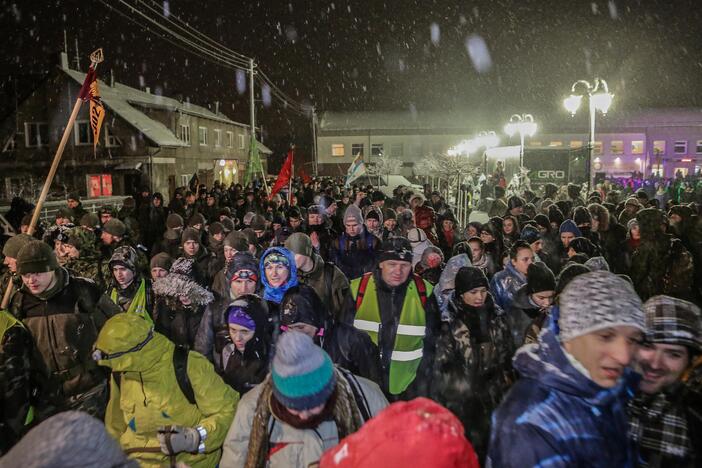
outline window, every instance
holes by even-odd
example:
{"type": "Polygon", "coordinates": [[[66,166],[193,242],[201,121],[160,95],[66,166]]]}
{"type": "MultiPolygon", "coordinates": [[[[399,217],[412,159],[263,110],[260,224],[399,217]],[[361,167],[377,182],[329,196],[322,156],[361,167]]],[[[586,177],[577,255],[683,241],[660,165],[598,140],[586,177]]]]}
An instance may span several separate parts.
{"type": "Polygon", "coordinates": [[[639,155],[643,154],[644,150],[644,144],[643,140],[632,140],[631,143],[631,154],[635,155],[639,155]]]}
{"type": "Polygon", "coordinates": [[[571,140],[570,143],[570,148],[573,149],[578,149],[583,147],[583,143],[582,140],[571,140]]]}
{"type": "Polygon", "coordinates": [[[221,145],[221,141],[222,133],[221,129],[215,129],[214,131],[215,139],[215,143],[214,141],[215,147],[220,147],[221,145]]]}
{"type": "Polygon", "coordinates": [[[696,145],[696,153],[698,154],[702,154],[702,140],[697,140],[696,145]]]}
{"type": "Polygon", "coordinates": [[[666,150],[666,141],[664,140],[655,140],[653,143],[653,149],[654,155],[661,154],[665,154],[666,150]]]}
{"type": "Polygon", "coordinates": [[[3,153],[8,152],[14,151],[14,150],[16,146],[15,134],[14,133],[8,137],[5,142],[3,146],[2,151],[3,153]]]}
{"type": "Polygon", "coordinates": [[[199,145],[202,146],[206,146],[207,144],[208,129],[205,127],[198,127],[198,135],[199,145]]]}
{"type": "Polygon", "coordinates": [[[88,182],[88,191],[87,189],[88,196],[92,198],[104,196],[112,196],[112,176],[109,174],[90,174],[87,176],[88,182]]]}
{"type": "Polygon", "coordinates": [[[234,144],[234,134],[232,131],[228,131],[226,132],[227,136],[227,147],[232,148],[233,148],[234,144]]]}
{"type": "Polygon", "coordinates": [[[624,153],[624,147],[623,140],[612,140],[610,143],[610,152],[611,154],[620,155],[624,153]]]}
{"type": "Polygon", "coordinates": [[[563,146],[563,142],[561,141],[550,141],[549,143],[549,147],[561,147],[563,146]]]}
{"type": "Polygon", "coordinates": [[[602,155],[603,153],[603,143],[600,141],[595,141],[594,144],[594,153],[598,155],[602,155]]]}
{"type": "Polygon", "coordinates": [[[48,124],[46,123],[25,122],[25,143],[27,147],[36,147],[47,146],[49,142],[48,124]]]}
{"type": "Polygon", "coordinates": [[[245,149],[245,135],[241,134],[238,135],[239,145],[239,149],[241,150],[245,149]]]}
{"type": "Polygon", "coordinates": [[[92,130],[88,121],[77,121],[74,130],[74,140],[76,145],[88,145],[93,144],[93,137],[92,130]]]}
{"type": "Polygon", "coordinates": [[[113,134],[106,125],[105,130],[105,143],[106,147],[117,147],[121,146],[121,142],[118,137],[113,134]]]}
{"type": "Polygon", "coordinates": [[[344,157],[344,153],[345,149],[343,144],[332,144],[331,148],[332,156],[337,157],[344,157]]]}
{"type": "Polygon", "coordinates": [[[364,145],[363,143],[357,144],[359,143],[355,143],[351,145],[351,155],[354,157],[360,154],[360,155],[364,155],[364,145]]]}
{"type": "Polygon", "coordinates": [[[663,165],[661,164],[653,164],[651,167],[651,174],[658,177],[663,177],[663,165]]]}
{"type": "Polygon", "coordinates": [[[189,124],[181,124],[180,127],[180,137],[181,141],[182,141],[188,145],[190,145],[191,140],[190,137],[190,128],[189,124]]]}
{"type": "Polygon", "coordinates": [[[682,177],[686,177],[688,175],[689,171],[690,170],[686,167],[677,167],[679,168],[675,168],[674,173],[675,177],[678,177],[680,174],[682,177]]]}
{"type": "Polygon", "coordinates": [[[674,144],[674,153],[677,154],[686,154],[687,152],[687,147],[688,143],[687,140],[676,140],[674,144]]]}
{"type": "Polygon", "coordinates": [[[378,157],[382,155],[384,151],[383,150],[383,145],[382,143],[378,144],[377,143],[371,145],[371,156],[375,156],[378,157]]]}
{"type": "Polygon", "coordinates": [[[403,155],[403,144],[401,143],[393,143],[391,146],[391,156],[394,157],[402,157],[403,155]]]}

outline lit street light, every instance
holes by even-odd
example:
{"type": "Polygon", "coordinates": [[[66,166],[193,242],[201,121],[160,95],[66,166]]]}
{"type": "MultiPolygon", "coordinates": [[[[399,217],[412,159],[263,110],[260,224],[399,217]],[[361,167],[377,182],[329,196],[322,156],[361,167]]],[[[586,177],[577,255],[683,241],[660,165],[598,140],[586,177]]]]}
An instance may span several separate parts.
{"type": "Polygon", "coordinates": [[[520,135],[520,171],[524,164],[524,141],[526,136],[531,137],[536,133],[537,125],[534,120],[533,115],[529,114],[513,114],[510,118],[504,129],[506,134],[511,137],[517,133],[520,135]]]}
{"type": "Polygon", "coordinates": [[[576,81],[572,86],[570,96],[564,99],[564,107],[574,116],[581,104],[583,97],[587,96],[589,104],[590,127],[589,146],[586,171],[588,192],[591,188],[591,162],[593,157],[595,142],[595,117],[597,109],[605,116],[612,103],[614,95],[609,93],[607,84],[605,80],[596,77],[593,83],[583,80],[576,81]]]}

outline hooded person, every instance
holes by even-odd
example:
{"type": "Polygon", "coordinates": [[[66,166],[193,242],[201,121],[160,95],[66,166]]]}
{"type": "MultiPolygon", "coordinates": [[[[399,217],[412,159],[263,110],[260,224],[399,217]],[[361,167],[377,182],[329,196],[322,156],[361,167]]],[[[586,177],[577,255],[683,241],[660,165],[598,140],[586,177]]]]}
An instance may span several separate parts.
{"type": "Polygon", "coordinates": [[[514,341],[515,350],[524,343],[526,334],[530,330],[532,323],[537,322],[539,330],[542,326],[555,299],[556,280],[552,271],[543,262],[536,262],[528,266],[527,283],[517,290],[508,313],[507,318],[514,341]]]}
{"type": "Polygon", "coordinates": [[[232,231],[224,238],[223,245],[223,265],[214,275],[212,283],[212,289],[215,294],[220,297],[229,297],[229,291],[230,285],[227,279],[227,273],[232,262],[236,254],[240,252],[250,253],[248,239],[245,234],[240,231],[232,231]]]}
{"type": "Polygon", "coordinates": [[[384,241],[391,237],[395,237],[400,235],[400,231],[397,218],[398,216],[396,212],[393,208],[385,208],[382,210],[383,220],[382,233],[381,240],[384,241]]]}
{"type": "Polygon", "coordinates": [[[468,437],[474,445],[481,459],[486,455],[489,435],[490,415],[502,398],[514,379],[511,368],[511,360],[514,349],[509,326],[503,310],[495,304],[488,290],[488,280],[480,269],[470,266],[460,268],[456,275],[454,291],[449,300],[447,321],[442,322],[441,332],[438,338],[432,385],[432,397],[456,414],[463,423],[468,437]]]}
{"type": "Polygon", "coordinates": [[[369,232],[365,226],[361,209],[352,203],[345,211],[343,219],[345,231],[332,242],[330,260],[341,269],[348,279],[358,278],[365,273],[372,271],[376,264],[376,254],[380,247],[380,239],[369,232]]]}
{"type": "Polygon", "coordinates": [[[511,246],[509,253],[509,260],[504,270],[496,273],[490,281],[490,290],[494,297],[496,303],[505,310],[509,310],[514,296],[519,288],[526,284],[528,275],[528,267],[534,262],[534,254],[532,248],[524,241],[520,240],[511,246]]]}
{"type": "Polygon", "coordinates": [[[355,374],[377,383],[379,382],[381,373],[379,363],[378,349],[367,334],[347,324],[335,321],[327,307],[320,299],[313,289],[305,285],[299,285],[289,289],[286,293],[281,304],[280,321],[282,331],[294,330],[306,334],[318,345],[327,352],[335,365],[339,366],[355,374]]]}
{"type": "Polygon", "coordinates": [[[647,329],[643,344],[638,348],[636,367],[642,377],[637,394],[628,407],[630,439],[636,444],[641,466],[698,466],[702,454],[699,443],[702,427],[702,387],[689,376],[696,363],[699,367],[702,351],[702,319],[699,308],[690,302],[668,296],[660,295],[650,298],[644,305],[647,329]]]}
{"type": "Polygon", "coordinates": [[[342,438],[355,432],[367,421],[387,405],[387,401],[376,384],[333,365],[330,357],[305,334],[293,331],[282,333],[277,345],[270,372],[263,382],[244,395],[237,405],[237,411],[224,443],[220,466],[234,467],[255,466],[266,466],[273,468],[296,466],[307,466],[318,461],[324,451],[336,445],[342,438]]]}
{"type": "Polygon", "coordinates": [[[512,363],[521,376],[494,413],[488,461],[493,466],[507,467],[540,466],[547,464],[599,467],[631,466],[635,463],[633,447],[627,440],[626,402],[632,392],[633,374],[628,367],[632,361],[636,347],[645,330],[645,319],[640,300],[630,284],[613,273],[600,271],[582,274],[571,281],[559,298],[559,306],[553,310],[551,324],[543,329],[537,343],[526,345],[519,349],[512,363]]]}
{"type": "Polygon", "coordinates": [[[378,207],[374,205],[370,205],[362,208],[362,213],[365,225],[367,230],[371,233],[377,237],[382,240],[383,232],[383,224],[384,220],[382,210],[378,207]]]}
{"type": "Polygon", "coordinates": [[[414,268],[421,261],[423,253],[427,248],[433,245],[429,240],[424,230],[419,228],[413,228],[408,231],[407,236],[413,251],[412,267],[414,268]]]}
{"type": "Polygon", "coordinates": [[[233,418],[239,395],[223,382],[206,359],[199,354],[177,346],[165,336],[155,331],[152,325],[135,314],[119,314],[107,322],[97,338],[93,357],[99,365],[111,368],[110,397],[105,418],[105,425],[108,432],[132,458],[138,461],[140,466],[153,467],[183,463],[193,467],[209,467],[217,464],[224,438],[233,418]]]}
{"type": "Polygon", "coordinates": [[[263,381],[268,372],[269,355],[271,348],[271,337],[268,321],[268,313],[265,303],[257,296],[253,294],[245,294],[235,299],[226,309],[224,313],[225,323],[216,331],[215,346],[215,351],[221,355],[224,381],[240,394],[244,394],[263,381]]]}
{"type": "Polygon", "coordinates": [[[155,330],[164,335],[177,345],[192,348],[206,306],[214,300],[214,296],[196,281],[194,275],[194,263],[192,259],[180,258],[174,261],[166,277],[160,278],[153,283],[153,290],[156,296],[153,317],[155,330]]]}
{"type": "Polygon", "coordinates": [[[108,264],[112,274],[110,282],[110,299],[124,312],[137,314],[152,324],[154,298],[150,279],[143,277],[136,267],[136,252],[131,246],[122,246],[115,250],[108,264]]]}
{"type": "Polygon", "coordinates": [[[312,287],[323,302],[328,305],[329,311],[335,319],[340,316],[345,298],[349,291],[349,281],[342,271],[335,265],[329,262],[325,262],[322,257],[315,253],[309,236],[303,233],[294,233],[285,241],[285,247],[294,254],[297,270],[298,282],[312,287]]]}
{"type": "Polygon", "coordinates": [[[178,258],[192,260],[193,264],[193,274],[196,281],[203,287],[209,287],[211,282],[210,269],[210,265],[214,258],[201,242],[202,233],[193,227],[188,227],[183,232],[181,238],[181,253],[178,258]]]}
{"type": "Polygon", "coordinates": [[[420,262],[415,265],[414,272],[433,285],[436,285],[445,266],[443,251],[438,247],[434,246],[430,246],[426,248],[422,254],[420,262]]]}
{"type": "MultiPolygon", "coordinates": [[[[222,330],[227,328],[227,316],[225,312],[231,303],[241,296],[258,294],[259,288],[259,263],[249,252],[243,251],[235,254],[224,274],[224,281],[227,286],[225,291],[219,295],[206,307],[196,335],[194,349],[212,361],[217,371],[222,374],[224,368],[221,351],[222,347],[217,344],[217,334],[222,330]]],[[[270,335],[272,325],[268,324],[268,330],[270,335]]],[[[267,314],[267,304],[263,305],[267,314]]]]}
{"type": "Polygon", "coordinates": [[[409,402],[395,402],[367,423],[357,432],[345,438],[335,447],[326,451],[320,461],[319,468],[361,468],[382,466],[388,468],[399,468],[411,466],[420,467],[447,468],[461,467],[468,468],[479,468],[478,460],[472,445],[463,434],[464,427],[455,415],[434,401],[424,398],[418,398],[409,402]]]}
{"type": "Polygon", "coordinates": [[[162,235],[162,239],[156,239],[153,244],[151,251],[152,256],[159,253],[164,252],[168,254],[172,258],[178,258],[181,254],[180,250],[181,246],[181,237],[184,227],[184,221],[181,215],[177,213],[170,213],[166,219],[166,229],[162,235]]]}
{"type": "Polygon", "coordinates": [[[324,209],[319,205],[310,205],[307,210],[307,222],[304,230],[311,238],[315,252],[321,256],[326,260],[330,259],[333,240],[337,237],[337,232],[333,229],[331,221],[326,217],[324,209]]]}
{"type": "Polygon", "coordinates": [[[459,270],[465,266],[472,266],[470,256],[465,253],[455,255],[448,260],[442,272],[438,282],[433,291],[433,293],[437,301],[443,322],[448,320],[448,310],[449,302],[455,288],[455,278],[459,270]]]}

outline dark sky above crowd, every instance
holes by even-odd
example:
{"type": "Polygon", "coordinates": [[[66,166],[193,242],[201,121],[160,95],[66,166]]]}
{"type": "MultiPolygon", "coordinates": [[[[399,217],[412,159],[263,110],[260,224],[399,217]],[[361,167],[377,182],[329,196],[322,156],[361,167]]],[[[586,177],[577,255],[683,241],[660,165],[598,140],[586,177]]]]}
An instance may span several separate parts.
{"type": "MultiPolygon", "coordinates": [[[[381,1],[314,0],[296,1],[143,0],[143,4],[187,21],[190,25],[236,51],[255,58],[265,72],[282,90],[303,104],[313,104],[319,110],[488,110],[508,115],[515,111],[561,115],[561,100],[575,80],[599,76],[607,80],[617,98],[615,106],[630,107],[702,106],[702,10],[696,0],[483,0],[471,1],[423,0],[381,1]]],[[[180,93],[204,106],[221,100],[225,112],[237,120],[248,122],[248,98],[237,91],[235,72],[179,49],[125,18],[137,16],[124,4],[140,5],[141,0],[109,0],[112,10],[99,0],[3,0],[0,10],[0,26],[3,32],[0,78],[4,97],[0,114],[5,117],[15,99],[56,64],[67,34],[71,58],[75,55],[75,38],[79,41],[82,68],[86,69],[88,51],[103,46],[106,57],[102,72],[112,69],[117,80],[136,87],[147,86],[170,97],[180,93]]],[[[309,122],[274,102],[260,105],[259,115],[262,122],[282,122],[301,134],[309,131],[309,122]]]]}

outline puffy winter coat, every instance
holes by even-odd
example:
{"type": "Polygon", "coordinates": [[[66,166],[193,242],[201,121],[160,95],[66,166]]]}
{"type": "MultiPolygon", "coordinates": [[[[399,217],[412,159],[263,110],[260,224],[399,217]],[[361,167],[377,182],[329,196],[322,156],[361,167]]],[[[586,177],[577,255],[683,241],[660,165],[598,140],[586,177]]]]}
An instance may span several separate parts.
{"type": "Polygon", "coordinates": [[[516,270],[509,260],[505,269],[495,274],[490,282],[490,290],[494,297],[496,304],[500,306],[503,310],[509,310],[514,296],[519,288],[526,284],[526,276],[516,270]]]}
{"type": "MultiPolygon", "coordinates": [[[[312,463],[318,461],[324,451],[339,444],[338,431],[334,421],[325,421],[312,429],[298,429],[284,422],[273,415],[269,427],[273,426],[269,438],[270,451],[267,467],[274,468],[307,467],[312,463]]],[[[220,466],[230,468],[245,466],[255,410],[263,385],[259,385],[242,397],[238,405],[235,417],[224,443],[220,466]]],[[[375,415],[388,405],[387,401],[376,384],[360,377],[355,377],[372,416],[375,415]]]]}
{"type": "Polygon", "coordinates": [[[138,448],[159,449],[160,445],[157,436],[158,427],[169,425],[177,425],[194,428],[201,425],[207,432],[204,454],[178,453],[176,460],[194,468],[216,466],[220,457],[222,443],[231,423],[239,397],[237,393],[224,383],[207,360],[198,353],[190,351],[187,362],[187,372],[197,404],[190,404],[179,385],[173,363],[174,344],[162,335],[152,330],[147,322],[135,315],[121,314],[108,322],[98,337],[96,348],[109,356],[98,363],[120,373],[119,386],[113,374],[110,385],[110,398],[105,419],[106,428],[125,450],[134,449],[131,457],[136,458],[143,467],[159,467],[168,463],[169,458],[160,451],[138,452],[138,448]],[[139,344],[144,344],[139,350],[131,350],[139,344]],[[113,359],[108,355],[122,353],[113,359]]]}
{"type": "Polygon", "coordinates": [[[627,439],[626,400],[630,393],[631,373],[627,372],[616,388],[605,389],[586,377],[569,362],[557,337],[550,328],[544,328],[538,343],[523,346],[515,355],[514,366],[521,376],[494,413],[487,466],[506,468],[543,467],[633,467],[633,451],[627,439]]]}

